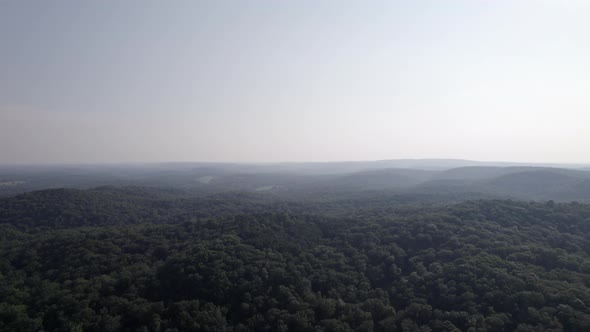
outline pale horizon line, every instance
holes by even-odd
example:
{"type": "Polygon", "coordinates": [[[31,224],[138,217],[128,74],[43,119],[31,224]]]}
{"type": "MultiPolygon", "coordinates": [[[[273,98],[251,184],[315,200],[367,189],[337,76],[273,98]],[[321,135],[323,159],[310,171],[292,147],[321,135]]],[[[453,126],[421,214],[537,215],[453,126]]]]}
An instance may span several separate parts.
{"type": "Polygon", "coordinates": [[[590,162],[559,162],[537,161],[517,161],[495,160],[463,159],[465,158],[392,158],[390,159],[365,159],[355,160],[301,161],[285,160],[287,161],[229,161],[225,160],[221,161],[176,160],[164,161],[121,161],[99,162],[0,162],[0,166],[6,166],[17,167],[21,166],[28,167],[59,166],[115,166],[138,165],[155,165],[178,164],[210,164],[233,165],[270,165],[323,164],[360,163],[401,162],[458,162],[471,163],[492,164],[523,165],[550,165],[590,167],[590,162]]]}

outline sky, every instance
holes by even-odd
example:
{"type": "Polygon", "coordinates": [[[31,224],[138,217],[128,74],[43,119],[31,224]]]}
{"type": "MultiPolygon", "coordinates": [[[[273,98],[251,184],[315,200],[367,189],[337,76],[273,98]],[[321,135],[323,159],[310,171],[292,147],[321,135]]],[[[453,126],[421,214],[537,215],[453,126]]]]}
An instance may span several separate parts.
{"type": "Polygon", "coordinates": [[[29,163],[94,163],[187,161],[254,162],[374,160],[408,158],[454,158],[495,161],[590,163],[590,2],[559,0],[306,1],[222,1],[51,1],[0,0],[0,164],[29,163]]]}

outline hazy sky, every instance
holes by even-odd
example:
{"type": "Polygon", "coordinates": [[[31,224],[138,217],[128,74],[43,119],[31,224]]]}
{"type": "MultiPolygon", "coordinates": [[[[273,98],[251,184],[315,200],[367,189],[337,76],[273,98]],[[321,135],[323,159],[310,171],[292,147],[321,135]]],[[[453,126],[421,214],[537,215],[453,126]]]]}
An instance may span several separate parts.
{"type": "Polygon", "coordinates": [[[0,0],[0,163],[174,161],[313,161],[394,159],[399,158],[460,158],[486,160],[552,162],[590,162],[590,1],[543,0],[387,1],[50,1],[0,0]]]}

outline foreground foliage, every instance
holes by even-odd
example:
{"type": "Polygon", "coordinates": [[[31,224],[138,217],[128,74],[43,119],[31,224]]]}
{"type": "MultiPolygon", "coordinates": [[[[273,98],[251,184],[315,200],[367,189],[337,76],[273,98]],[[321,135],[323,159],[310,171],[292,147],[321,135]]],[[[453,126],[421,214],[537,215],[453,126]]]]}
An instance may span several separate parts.
{"type": "Polygon", "coordinates": [[[508,331],[590,331],[590,206],[576,203],[561,204],[487,200],[435,207],[399,206],[381,199],[370,202],[350,200],[306,207],[306,203],[262,203],[245,200],[239,195],[193,200],[146,192],[118,193],[114,204],[102,195],[89,199],[83,191],[73,195],[59,190],[4,199],[0,204],[0,331],[287,331],[508,331]],[[65,198],[70,202],[58,210],[50,205],[65,198]],[[346,215],[334,213],[340,203],[346,215]]]}

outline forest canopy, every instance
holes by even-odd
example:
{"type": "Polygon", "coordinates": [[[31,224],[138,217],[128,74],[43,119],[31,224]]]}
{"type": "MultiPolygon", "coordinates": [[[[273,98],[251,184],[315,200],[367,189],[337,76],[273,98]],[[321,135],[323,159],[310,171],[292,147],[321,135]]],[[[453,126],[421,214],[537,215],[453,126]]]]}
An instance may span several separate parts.
{"type": "Polygon", "coordinates": [[[581,203],[525,202],[506,200],[481,200],[450,204],[418,204],[412,197],[363,195],[324,201],[282,200],[263,195],[232,193],[195,197],[171,190],[131,187],[107,187],[90,190],[59,189],[33,192],[0,200],[0,330],[7,331],[370,331],[585,331],[590,329],[590,206],[581,203]]]}

